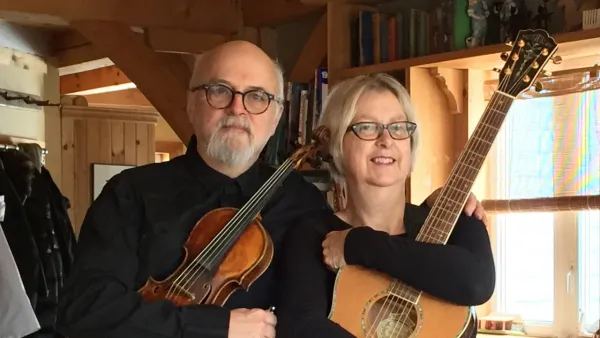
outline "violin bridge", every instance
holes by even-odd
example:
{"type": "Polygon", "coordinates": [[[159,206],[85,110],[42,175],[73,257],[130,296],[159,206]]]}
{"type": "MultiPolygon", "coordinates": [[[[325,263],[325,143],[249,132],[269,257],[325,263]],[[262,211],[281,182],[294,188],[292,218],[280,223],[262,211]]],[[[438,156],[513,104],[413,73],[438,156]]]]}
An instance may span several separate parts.
{"type": "Polygon", "coordinates": [[[183,286],[178,284],[179,283],[174,283],[173,286],[177,293],[182,294],[187,298],[192,301],[194,301],[196,298],[195,294],[188,290],[183,286]]]}

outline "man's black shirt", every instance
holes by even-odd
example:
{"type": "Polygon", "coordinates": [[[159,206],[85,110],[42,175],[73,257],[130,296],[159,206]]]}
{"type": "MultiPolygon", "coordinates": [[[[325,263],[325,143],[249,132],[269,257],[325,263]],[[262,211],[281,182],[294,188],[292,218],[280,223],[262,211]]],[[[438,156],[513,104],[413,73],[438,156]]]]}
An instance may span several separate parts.
{"type": "MultiPolygon", "coordinates": [[[[261,164],[256,164],[238,178],[232,179],[210,168],[196,152],[196,138],[192,137],[187,153],[168,162],[153,164],[126,170],[111,179],[89,209],[81,227],[74,267],[61,294],[57,326],[62,333],[71,338],[123,338],[183,337],[188,338],[227,337],[229,321],[229,308],[267,308],[274,305],[276,295],[274,269],[275,263],[246,291],[240,290],[233,294],[224,308],[207,305],[179,307],[168,301],[145,302],[137,292],[151,275],[157,281],[169,276],[179,265],[183,256],[183,246],[191,230],[200,218],[209,211],[221,207],[241,207],[274,172],[274,168],[261,164]]],[[[269,201],[261,213],[263,224],[274,241],[276,261],[285,230],[306,215],[329,207],[321,192],[297,173],[292,173],[269,201]]]]}

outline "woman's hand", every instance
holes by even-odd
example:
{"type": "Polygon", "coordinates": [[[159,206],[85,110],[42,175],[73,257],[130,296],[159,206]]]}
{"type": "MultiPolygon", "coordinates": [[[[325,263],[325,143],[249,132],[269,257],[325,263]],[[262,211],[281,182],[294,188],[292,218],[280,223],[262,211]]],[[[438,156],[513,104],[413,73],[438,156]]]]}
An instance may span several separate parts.
{"type": "Polygon", "coordinates": [[[326,236],[325,240],[322,242],[324,263],[331,269],[335,271],[345,266],[346,262],[344,256],[344,246],[346,237],[348,233],[351,229],[340,231],[335,231],[329,232],[326,236]]]}

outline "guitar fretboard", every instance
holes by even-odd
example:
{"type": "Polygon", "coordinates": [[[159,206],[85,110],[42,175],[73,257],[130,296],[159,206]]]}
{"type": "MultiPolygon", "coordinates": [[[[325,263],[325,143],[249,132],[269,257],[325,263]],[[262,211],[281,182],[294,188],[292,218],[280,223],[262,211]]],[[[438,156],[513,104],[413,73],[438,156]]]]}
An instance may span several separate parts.
{"type": "Polygon", "coordinates": [[[469,195],[473,185],[509,110],[513,102],[513,98],[503,94],[496,92],[492,97],[473,133],[462,152],[437,200],[417,237],[417,241],[440,244],[446,244],[448,239],[469,195]]]}

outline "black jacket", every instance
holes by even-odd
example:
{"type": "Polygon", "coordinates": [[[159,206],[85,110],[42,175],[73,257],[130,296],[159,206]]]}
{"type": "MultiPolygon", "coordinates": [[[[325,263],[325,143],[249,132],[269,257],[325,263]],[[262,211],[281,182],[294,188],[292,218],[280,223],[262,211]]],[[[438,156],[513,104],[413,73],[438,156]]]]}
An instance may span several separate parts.
{"type": "Polygon", "coordinates": [[[13,254],[28,296],[41,325],[41,331],[32,335],[43,334],[53,337],[59,292],[65,278],[70,271],[73,261],[73,250],[76,243],[75,235],[68,216],[69,201],[63,196],[46,168],[42,167],[40,173],[34,168],[27,155],[17,151],[0,152],[0,160],[3,160],[3,168],[0,168],[0,195],[5,195],[7,211],[2,226],[13,254]]]}
{"type": "Polygon", "coordinates": [[[0,156],[0,194],[5,196],[6,211],[2,227],[18,268],[27,294],[34,309],[37,302],[38,289],[37,284],[40,275],[40,264],[39,253],[30,227],[27,218],[23,204],[24,195],[22,189],[20,195],[8,174],[13,173],[14,165],[7,157],[13,158],[8,152],[0,154],[5,156],[0,156]]]}

